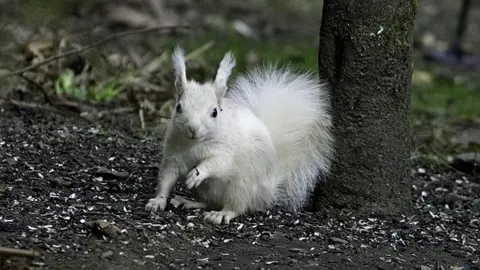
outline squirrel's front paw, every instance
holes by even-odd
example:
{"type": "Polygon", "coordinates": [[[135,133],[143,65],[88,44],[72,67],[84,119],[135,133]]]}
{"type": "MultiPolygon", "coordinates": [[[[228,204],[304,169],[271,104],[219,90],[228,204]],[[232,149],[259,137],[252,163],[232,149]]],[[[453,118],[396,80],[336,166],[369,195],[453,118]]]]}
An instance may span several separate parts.
{"type": "Polygon", "coordinates": [[[186,181],[186,185],[188,189],[192,189],[193,187],[197,187],[202,183],[205,178],[205,173],[200,172],[196,166],[193,170],[188,173],[186,181]]]}
{"type": "Polygon", "coordinates": [[[167,198],[153,198],[148,200],[150,201],[146,204],[145,209],[146,211],[150,211],[153,213],[154,213],[158,210],[164,210],[166,206],[167,202],[167,198]]]}

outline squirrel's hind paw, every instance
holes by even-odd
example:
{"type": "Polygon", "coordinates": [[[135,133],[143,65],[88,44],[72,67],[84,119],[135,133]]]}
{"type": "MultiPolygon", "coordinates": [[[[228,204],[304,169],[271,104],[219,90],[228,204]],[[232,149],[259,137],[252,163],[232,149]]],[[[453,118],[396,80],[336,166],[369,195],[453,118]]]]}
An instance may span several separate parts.
{"type": "Polygon", "coordinates": [[[165,198],[153,198],[148,200],[150,201],[146,204],[145,209],[146,211],[150,211],[153,213],[154,213],[158,210],[164,210],[166,206],[167,202],[167,199],[165,198]]]}
{"type": "Polygon", "coordinates": [[[219,211],[211,211],[204,213],[204,220],[206,220],[215,224],[222,224],[222,220],[224,224],[229,224],[230,221],[238,215],[234,212],[230,210],[224,210],[226,209],[219,211]]]}

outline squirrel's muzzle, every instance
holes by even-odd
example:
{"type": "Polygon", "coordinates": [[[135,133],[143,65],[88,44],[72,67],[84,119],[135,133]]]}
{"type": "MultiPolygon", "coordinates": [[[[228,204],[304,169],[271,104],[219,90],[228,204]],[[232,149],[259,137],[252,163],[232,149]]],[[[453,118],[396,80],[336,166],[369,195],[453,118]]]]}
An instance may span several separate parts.
{"type": "Polygon", "coordinates": [[[194,139],[198,130],[199,129],[194,128],[190,126],[188,126],[189,137],[193,139],[194,139]]]}

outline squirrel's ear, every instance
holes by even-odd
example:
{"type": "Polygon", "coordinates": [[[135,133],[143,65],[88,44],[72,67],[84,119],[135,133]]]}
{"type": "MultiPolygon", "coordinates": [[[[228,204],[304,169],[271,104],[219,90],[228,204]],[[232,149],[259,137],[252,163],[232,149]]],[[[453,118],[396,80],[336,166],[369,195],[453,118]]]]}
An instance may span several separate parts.
{"type": "Polygon", "coordinates": [[[175,86],[177,89],[177,91],[181,91],[180,90],[187,82],[186,72],[186,68],[183,49],[178,46],[177,45],[172,55],[172,59],[175,77],[175,86]]]}
{"type": "Polygon", "coordinates": [[[226,53],[224,57],[220,63],[215,79],[216,93],[216,95],[219,100],[223,98],[227,89],[227,83],[228,79],[231,74],[233,68],[235,67],[236,63],[233,53],[230,51],[226,53]]]}

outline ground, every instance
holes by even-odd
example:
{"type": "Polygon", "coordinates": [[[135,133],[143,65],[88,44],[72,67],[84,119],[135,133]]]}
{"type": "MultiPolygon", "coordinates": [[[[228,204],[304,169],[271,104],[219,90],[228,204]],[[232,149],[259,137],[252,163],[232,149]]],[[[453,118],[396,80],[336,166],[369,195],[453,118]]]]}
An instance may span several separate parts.
{"type": "MultiPolygon", "coordinates": [[[[227,48],[237,52],[240,70],[258,58],[286,60],[304,68],[316,68],[316,35],[320,12],[304,6],[305,1],[290,1],[274,6],[281,13],[263,12],[262,1],[234,3],[234,7],[207,0],[204,7],[193,1],[168,1],[186,17],[203,22],[210,29],[233,19],[248,23],[257,35],[253,38],[245,25],[237,22],[235,35],[196,31],[192,36],[154,34],[132,36],[91,49],[85,58],[94,71],[84,71],[88,78],[79,78],[80,83],[91,80],[101,81],[124,72],[140,78],[111,101],[85,100],[59,95],[54,88],[60,73],[67,68],[83,67],[85,62],[53,63],[23,75],[41,84],[56,106],[46,104],[39,86],[13,76],[0,85],[0,228],[0,246],[39,252],[39,256],[31,261],[28,256],[0,257],[0,269],[178,269],[288,269],[292,268],[343,269],[480,269],[480,179],[478,175],[459,172],[448,164],[448,156],[475,150],[475,145],[464,143],[474,140],[475,135],[461,137],[464,130],[479,132],[478,85],[454,75],[450,80],[438,80],[429,66],[416,55],[417,77],[413,97],[415,150],[413,154],[412,212],[401,216],[358,217],[348,212],[331,215],[304,211],[298,214],[287,213],[279,209],[242,216],[229,225],[216,226],[202,221],[201,212],[170,208],[154,215],[144,212],[144,206],[154,193],[157,169],[161,156],[161,140],[155,131],[165,122],[152,116],[170,98],[164,89],[171,88],[171,78],[167,76],[168,62],[162,62],[163,53],[179,40],[196,55],[188,69],[201,79],[209,76],[227,48]],[[294,32],[297,42],[257,41],[270,35],[291,37],[294,32]],[[288,3],[295,3],[304,14],[284,12],[288,3]],[[78,113],[105,110],[103,118],[78,113]],[[225,10],[224,17],[212,12],[216,8],[225,10]],[[452,138],[464,141],[453,145],[452,138]],[[155,109],[146,109],[151,102],[155,109]]],[[[1,33],[11,37],[0,40],[0,77],[4,70],[23,67],[48,56],[64,45],[59,37],[78,34],[75,43],[85,45],[119,30],[118,17],[101,10],[109,1],[83,1],[74,8],[66,9],[53,0],[47,1],[56,9],[68,10],[64,16],[56,19],[36,14],[47,9],[47,4],[40,8],[33,3],[6,7],[10,0],[0,0],[1,19],[9,18],[1,33]],[[32,45],[29,40],[52,39],[54,45],[32,45]],[[31,44],[28,54],[19,50],[20,44],[31,44]],[[30,10],[22,20],[18,18],[17,10],[30,10]],[[36,24],[45,20],[51,24],[37,29],[36,24]]],[[[437,44],[448,40],[458,7],[447,4],[451,1],[421,1],[416,38],[417,43],[437,44]],[[437,37],[435,42],[425,37],[431,34],[437,37]]],[[[479,54],[478,36],[474,34],[480,20],[471,19],[466,46],[479,54]]],[[[129,25],[145,21],[137,18],[123,23],[129,25]]],[[[180,185],[173,193],[186,194],[180,185]]],[[[132,6],[141,6],[138,1],[130,0],[132,6]]],[[[480,9],[476,8],[473,13],[478,18],[480,9]]]]}
{"type": "Polygon", "coordinates": [[[294,215],[277,210],[242,216],[229,225],[214,226],[201,220],[199,212],[168,208],[167,211],[152,215],[144,211],[145,202],[153,195],[160,149],[159,143],[154,140],[143,140],[119,131],[113,132],[50,113],[6,107],[0,114],[0,161],[1,191],[0,245],[39,251],[41,257],[30,264],[40,269],[156,269],[160,268],[183,269],[199,268],[218,269],[242,269],[287,267],[325,269],[413,269],[422,265],[435,269],[437,264],[445,267],[475,265],[479,270],[480,246],[480,210],[473,211],[470,204],[459,199],[444,200],[452,194],[461,194],[467,197],[479,197],[480,183],[473,178],[449,171],[442,173],[428,170],[414,173],[416,186],[427,194],[417,190],[412,193],[418,209],[410,215],[402,217],[375,217],[360,219],[349,213],[331,219],[318,213],[303,213],[294,215]],[[99,230],[111,236],[98,235],[87,224],[98,219],[116,225],[120,233],[99,230]],[[451,206],[451,210],[444,208],[445,203],[451,206]]]}

